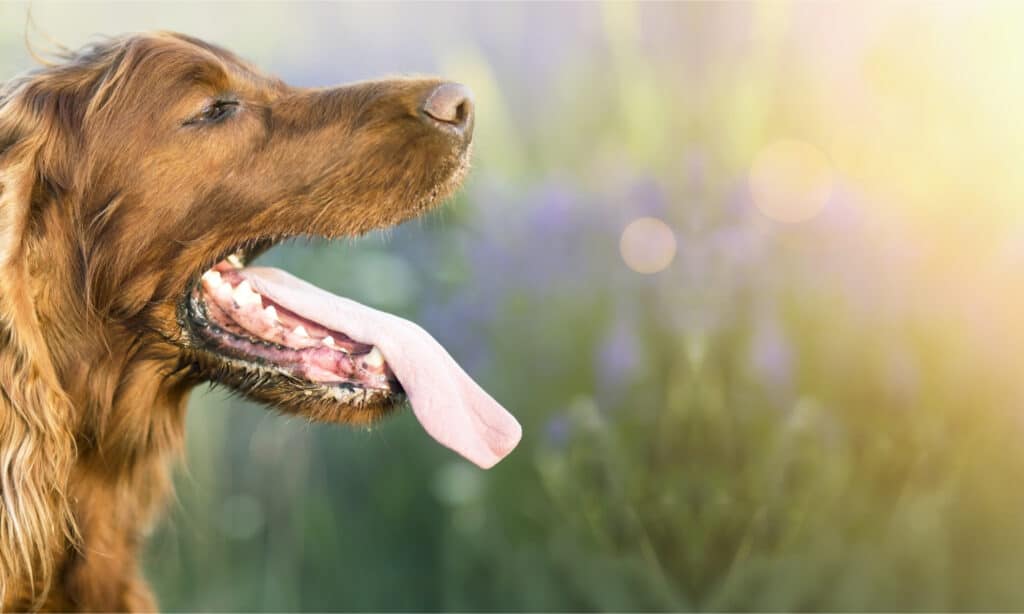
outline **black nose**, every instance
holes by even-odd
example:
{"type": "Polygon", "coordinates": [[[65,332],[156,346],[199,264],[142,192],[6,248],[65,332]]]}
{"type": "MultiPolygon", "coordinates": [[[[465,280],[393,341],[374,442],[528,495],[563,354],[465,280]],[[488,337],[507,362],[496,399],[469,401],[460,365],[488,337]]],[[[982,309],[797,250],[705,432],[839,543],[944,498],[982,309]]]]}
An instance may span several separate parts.
{"type": "Polygon", "coordinates": [[[471,137],[474,120],[474,105],[472,91],[464,85],[450,82],[441,84],[430,93],[423,106],[423,112],[441,128],[455,131],[459,134],[467,138],[471,137]]]}

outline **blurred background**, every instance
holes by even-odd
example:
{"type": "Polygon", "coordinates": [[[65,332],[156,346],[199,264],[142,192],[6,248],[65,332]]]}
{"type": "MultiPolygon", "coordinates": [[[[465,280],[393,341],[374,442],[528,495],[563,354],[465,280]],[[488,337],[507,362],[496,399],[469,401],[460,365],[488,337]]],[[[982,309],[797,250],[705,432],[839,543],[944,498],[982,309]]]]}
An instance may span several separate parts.
{"type": "MultiPolygon", "coordinates": [[[[476,165],[462,193],[442,211],[387,233],[347,242],[286,245],[261,258],[336,292],[413,319],[435,335],[480,383],[522,420],[525,438],[517,451],[490,472],[480,471],[426,437],[408,411],[368,431],[315,425],[281,417],[220,391],[196,390],[189,410],[187,458],[177,481],[177,501],[149,544],[146,570],[167,610],[1024,610],[1024,283],[1024,118],[1024,5],[1016,3],[438,4],[32,2],[35,44],[78,46],[100,35],[155,29],[179,30],[224,45],[296,85],[324,85],[397,73],[436,73],[468,83],[477,93],[476,165]]],[[[33,66],[25,45],[27,4],[0,4],[0,79],[33,66]]]]}

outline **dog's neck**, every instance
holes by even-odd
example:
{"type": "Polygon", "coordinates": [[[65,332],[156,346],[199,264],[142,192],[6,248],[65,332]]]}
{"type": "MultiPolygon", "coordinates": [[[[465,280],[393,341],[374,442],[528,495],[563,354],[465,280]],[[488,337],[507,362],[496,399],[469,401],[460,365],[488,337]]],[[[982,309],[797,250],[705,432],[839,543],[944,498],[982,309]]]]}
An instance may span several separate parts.
{"type": "Polygon", "coordinates": [[[156,606],[138,564],[145,536],[152,530],[172,490],[171,469],[183,450],[185,410],[190,390],[199,382],[190,366],[182,360],[181,350],[157,331],[160,322],[174,322],[173,308],[164,302],[137,300],[148,309],[128,317],[104,316],[99,307],[89,304],[80,286],[83,280],[74,278],[74,251],[61,254],[35,254],[30,260],[32,302],[40,330],[45,330],[46,355],[70,409],[69,431],[74,434],[73,459],[67,479],[66,496],[75,528],[66,543],[49,545],[55,571],[42,609],[57,611],[85,610],[152,611],[156,606]]]}
{"type": "MultiPolygon", "coordinates": [[[[173,306],[137,308],[127,316],[111,316],[108,309],[117,303],[111,296],[98,296],[87,288],[91,278],[79,262],[80,254],[74,241],[60,241],[60,237],[72,232],[58,219],[41,222],[41,233],[55,238],[43,244],[59,246],[46,253],[39,249],[30,250],[27,257],[29,276],[36,282],[31,289],[39,329],[46,331],[47,352],[54,371],[72,407],[79,456],[101,455],[118,462],[152,453],[162,454],[179,449],[183,430],[184,407],[189,391],[197,382],[182,363],[180,348],[166,341],[156,330],[156,321],[174,322],[173,306]]],[[[152,290],[135,284],[121,285],[114,297],[131,296],[134,303],[145,306],[153,304],[152,290]]]]}
{"type": "Polygon", "coordinates": [[[183,434],[184,407],[190,390],[195,383],[186,372],[180,371],[176,352],[153,350],[152,346],[124,347],[119,344],[110,348],[98,347],[91,361],[68,366],[63,377],[80,421],[80,433],[88,433],[92,441],[79,441],[82,456],[92,453],[119,459],[131,458],[150,453],[161,454],[179,449],[183,434]]]}
{"type": "Polygon", "coordinates": [[[115,603],[123,610],[151,609],[155,605],[138,567],[139,550],[171,492],[171,467],[183,450],[185,408],[189,392],[195,383],[179,365],[177,349],[135,336],[124,330],[105,329],[105,336],[90,338],[90,348],[78,348],[76,360],[65,359],[56,365],[79,424],[76,433],[76,461],[69,477],[68,492],[80,542],[61,564],[61,585],[54,587],[55,609],[89,609],[90,604],[108,606],[115,603]],[[88,555],[104,551],[104,556],[88,555]]]}

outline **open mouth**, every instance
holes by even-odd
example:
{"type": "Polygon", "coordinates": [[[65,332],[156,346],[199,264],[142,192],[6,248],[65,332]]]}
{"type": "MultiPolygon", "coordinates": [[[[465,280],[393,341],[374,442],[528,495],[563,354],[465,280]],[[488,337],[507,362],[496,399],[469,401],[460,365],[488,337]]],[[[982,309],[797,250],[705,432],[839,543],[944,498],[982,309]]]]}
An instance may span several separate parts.
{"type": "Polygon", "coordinates": [[[339,422],[369,424],[408,401],[421,425],[436,440],[484,468],[491,466],[514,449],[522,433],[518,422],[471,379],[434,338],[414,323],[322,290],[279,269],[246,266],[248,252],[240,249],[201,274],[185,295],[181,310],[182,322],[203,375],[237,389],[258,400],[288,408],[299,405],[339,422]]]}
{"type": "Polygon", "coordinates": [[[404,392],[378,347],[352,339],[345,331],[336,330],[296,313],[254,289],[254,283],[244,265],[243,254],[235,253],[204,272],[190,296],[189,314],[198,336],[204,340],[207,350],[221,354],[243,369],[266,376],[287,378],[302,384],[311,395],[315,391],[339,402],[365,409],[373,405],[400,403],[404,398],[404,392]]]}

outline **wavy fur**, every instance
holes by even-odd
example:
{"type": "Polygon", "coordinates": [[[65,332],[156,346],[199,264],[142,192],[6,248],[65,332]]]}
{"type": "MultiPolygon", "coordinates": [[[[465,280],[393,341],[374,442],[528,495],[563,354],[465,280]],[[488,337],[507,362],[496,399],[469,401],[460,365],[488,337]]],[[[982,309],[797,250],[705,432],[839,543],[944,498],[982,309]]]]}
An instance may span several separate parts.
{"type": "Polygon", "coordinates": [[[179,318],[184,298],[200,273],[237,246],[296,236],[350,236],[395,224],[432,207],[458,186],[468,158],[468,139],[457,143],[417,114],[438,80],[393,79],[320,90],[293,89],[219,48],[182,35],[152,34],[105,40],[0,87],[0,602],[5,610],[74,610],[147,611],[157,607],[137,564],[137,554],[170,492],[170,468],[181,453],[187,393],[197,384],[212,378],[287,412],[320,421],[366,423],[385,412],[310,400],[292,379],[268,377],[256,380],[215,354],[193,347],[179,318]],[[230,94],[238,103],[237,116],[215,126],[189,120],[214,101],[230,94]]]}

